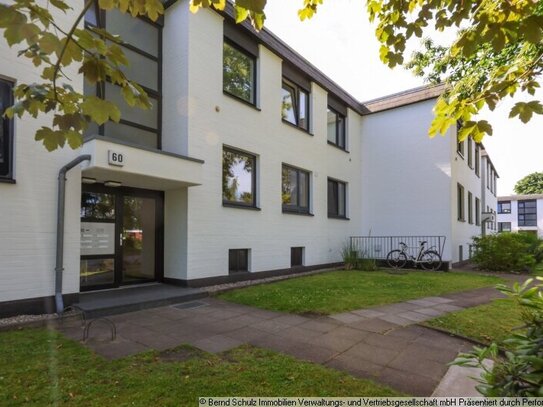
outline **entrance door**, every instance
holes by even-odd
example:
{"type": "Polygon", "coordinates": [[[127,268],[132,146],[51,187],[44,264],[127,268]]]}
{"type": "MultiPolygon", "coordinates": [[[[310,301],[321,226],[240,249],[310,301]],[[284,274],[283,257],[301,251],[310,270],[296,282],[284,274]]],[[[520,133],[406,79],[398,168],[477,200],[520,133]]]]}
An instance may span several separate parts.
{"type": "Polygon", "coordinates": [[[125,188],[107,188],[101,185],[83,185],[81,204],[81,258],[80,285],[82,291],[95,289],[117,287],[121,285],[154,281],[161,278],[162,252],[163,197],[160,192],[125,188]]]}

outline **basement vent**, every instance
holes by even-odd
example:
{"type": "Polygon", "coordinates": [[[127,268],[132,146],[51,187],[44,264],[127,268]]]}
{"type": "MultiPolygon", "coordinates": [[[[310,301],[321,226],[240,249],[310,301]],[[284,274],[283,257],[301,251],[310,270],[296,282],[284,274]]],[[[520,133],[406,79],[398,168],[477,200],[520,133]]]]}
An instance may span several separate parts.
{"type": "Polygon", "coordinates": [[[194,301],[192,302],[188,302],[175,305],[171,306],[178,309],[191,309],[203,307],[208,305],[207,303],[199,301],[194,301]]]}

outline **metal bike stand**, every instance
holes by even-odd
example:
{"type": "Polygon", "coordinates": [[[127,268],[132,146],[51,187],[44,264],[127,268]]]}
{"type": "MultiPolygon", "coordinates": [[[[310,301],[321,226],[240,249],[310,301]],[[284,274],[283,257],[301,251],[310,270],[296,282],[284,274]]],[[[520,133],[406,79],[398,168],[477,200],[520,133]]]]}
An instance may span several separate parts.
{"type": "MultiPolygon", "coordinates": [[[[58,318],[59,321],[61,326],[64,324],[65,319],[68,312],[73,311],[77,314],[81,316],[81,327],[83,328],[85,327],[87,323],[87,319],[85,311],[79,307],[75,305],[72,305],[65,308],[64,309],[62,313],[58,318]]],[[[68,315],[69,318],[73,315],[68,315]]]]}
{"type": "Polygon", "coordinates": [[[89,336],[90,329],[93,324],[98,321],[104,323],[111,328],[111,341],[114,341],[116,338],[116,326],[114,322],[106,318],[98,318],[93,320],[92,320],[87,323],[86,324],[83,336],[83,342],[86,342],[88,340],[89,336]]]}

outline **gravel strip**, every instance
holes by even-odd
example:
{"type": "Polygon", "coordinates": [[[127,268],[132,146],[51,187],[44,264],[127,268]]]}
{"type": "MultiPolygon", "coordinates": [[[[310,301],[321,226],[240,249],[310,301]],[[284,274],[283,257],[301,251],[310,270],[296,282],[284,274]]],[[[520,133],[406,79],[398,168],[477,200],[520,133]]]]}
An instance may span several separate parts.
{"type": "Polygon", "coordinates": [[[339,270],[339,267],[335,267],[333,268],[329,268],[310,271],[280,276],[266,278],[253,280],[247,280],[238,282],[221,284],[210,286],[202,287],[202,289],[206,291],[210,294],[215,294],[235,289],[240,288],[256,285],[265,284],[273,282],[295,278],[327,272],[339,270]]]}

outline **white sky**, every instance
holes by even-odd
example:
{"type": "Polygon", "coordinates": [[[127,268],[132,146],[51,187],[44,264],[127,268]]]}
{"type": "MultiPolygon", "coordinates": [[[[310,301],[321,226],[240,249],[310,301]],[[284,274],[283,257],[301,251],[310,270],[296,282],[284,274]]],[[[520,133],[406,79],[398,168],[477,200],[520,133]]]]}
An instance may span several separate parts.
{"type": "MultiPolygon", "coordinates": [[[[366,0],[325,0],[318,12],[311,20],[300,22],[297,12],[304,0],[268,0],[266,11],[267,16],[266,27],[277,35],[357,99],[363,101],[423,85],[422,79],[414,77],[411,73],[400,68],[392,70],[381,63],[378,54],[379,45],[374,35],[373,27],[369,24],[365,8],[366,0]]],[[[543,171],[543,117],[538,116],[525,125],[518,118],[508,119],[508,107],[512,104],[508,103],[493,112],[486,113],[484,118],[490,121],[494,128],[494,135],[482,140],[500,176],[498,187],[499,196],[513,193],[513,187],[517,180],[534,171],[543,171]]],[[[415,40],[413,47],[419,45],[415,40]]]]}

